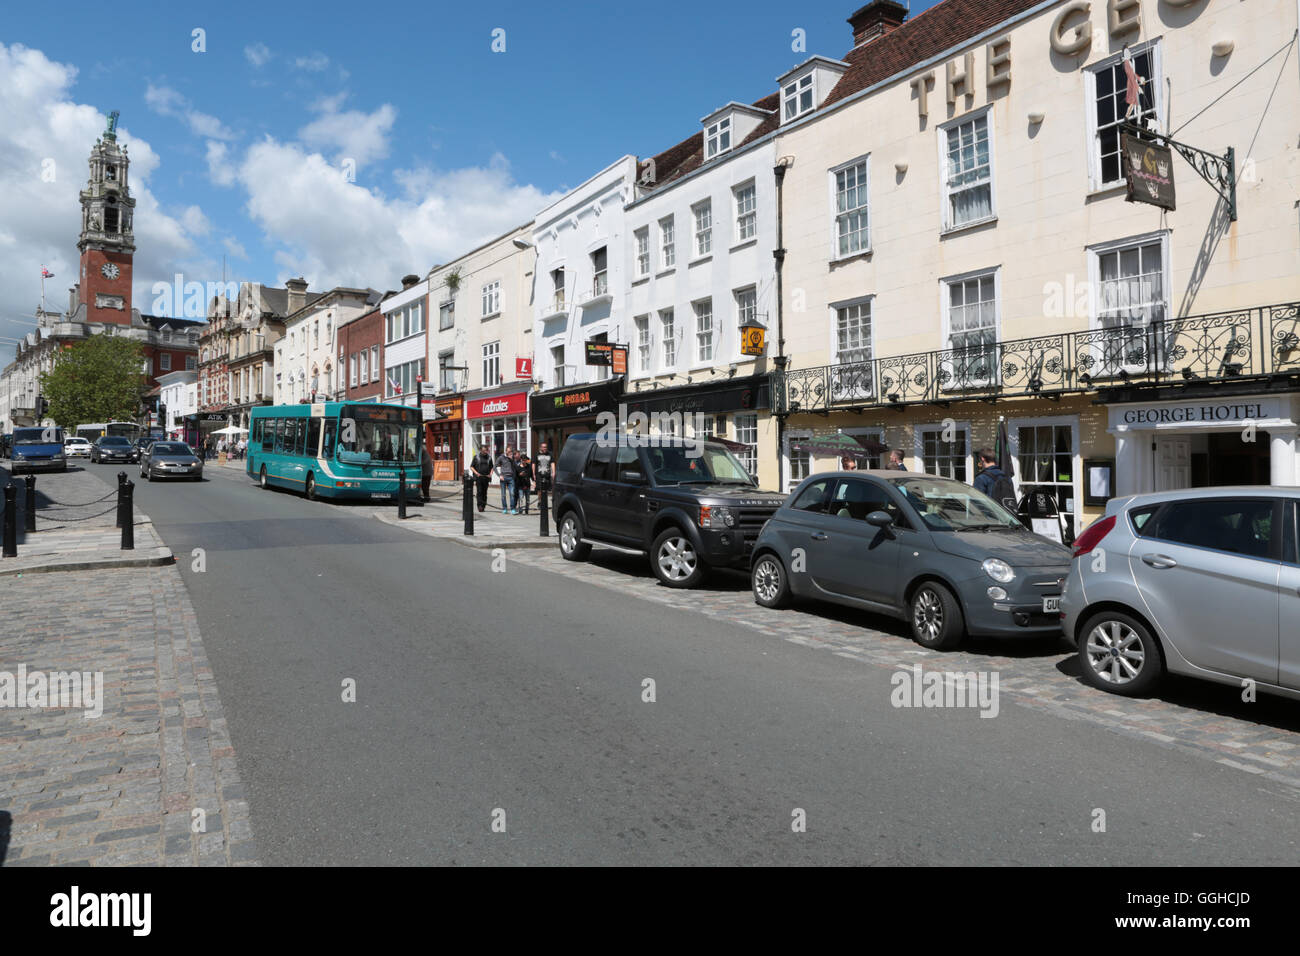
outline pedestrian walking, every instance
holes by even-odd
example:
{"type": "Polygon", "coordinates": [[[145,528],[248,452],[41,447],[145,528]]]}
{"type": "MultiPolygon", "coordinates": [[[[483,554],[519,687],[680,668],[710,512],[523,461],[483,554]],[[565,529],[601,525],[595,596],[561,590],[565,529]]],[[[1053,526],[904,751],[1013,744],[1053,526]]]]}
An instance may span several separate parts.
{"type": "Polygon", "coordinates": [[[536,488],[539,492],[543,490],[549,491],[553,485],[555,462],[550,452],[548,443],[544,441],[539,444],[539,451],[535,463],[534,471],[536,484],[536,488]]]}
{"type": "Polygon", "coordinates": [[[421,490],[423,502],[427,503],[430,499],[430,486],[433,474],[433,460],[428,450],[427,446],[421,443],[421,490]]]}
{"type": "Polygon", "coordinates": [[[896,470],[905,471],[906,467],[903,460],[903,452],[897,448],[890,451],[890,459],[887,468],[890,470],[896,470]]]}
{"type": "Polygon", "coordinates": [[[842,456],[842,470],[850,471],[857,470],[858,467],[856,458],[852,456],[842,456]]]}
{"type": "Polygon", "coordinates": [[[532,486],[534,479],[534,464],[525,451],[518,456],[516,467],[516,507],[521,498],[523,503],[522,514],[527,516],[530,512],[530,498],[532,486]]]}
{"type": "Polygon", "coordinates": [[[518,513],[514,506],[515,486],[515,467],[513,455],[514,451],[513,446],[507,446],[506,450],[497,456],[495,470],[500,480],[501,490],[502,514],[512,515],[518,513]]]}
{"type": "Polygon", "coordinates": [[[481,446],[477,454],[471,461],[471,467],[476,485],[477,508],[480,513],[485,512],[487,491],[493,469],[493,460],[486,446],[481,446]]]}
{"type": "Polygon", "coordinates": [[[981,448],[977,454],[980,470],[973,482],[974,488],[1001,504],[1014,514],[1016,510],[1016,495],[1013,481],[996,463],[996,455],[991,448],[981,448]]]}

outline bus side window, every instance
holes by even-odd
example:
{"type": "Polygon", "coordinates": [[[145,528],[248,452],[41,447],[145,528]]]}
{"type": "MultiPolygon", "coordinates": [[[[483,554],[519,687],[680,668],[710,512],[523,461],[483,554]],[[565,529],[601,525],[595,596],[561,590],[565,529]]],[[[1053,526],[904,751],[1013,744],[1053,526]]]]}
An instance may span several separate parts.
{"type": "Polygon", "coordinates": [[[285,454],[285,432],[286,420],[281,418],[276,420],[275,431],[274,454],[285,454]]]}
{"type": "Polygon", "coordinates": [[[322,420],[318,418],[310,418],[308,422],[306,453],[308,457],[315,458],[319,456],[321,429],[322,420]]]}
{"type": "Polygon", "coordinates": [[[274,437],[275,419],[264,419],[262,422],[262,452],[271,454],[274,450],[274,437]]]}
{"type": "Polygon", "coordinates": [[[336,420],[331,419],[324,421],[323,457],[330,459],[335,458],[336,430],[336,420]]]}

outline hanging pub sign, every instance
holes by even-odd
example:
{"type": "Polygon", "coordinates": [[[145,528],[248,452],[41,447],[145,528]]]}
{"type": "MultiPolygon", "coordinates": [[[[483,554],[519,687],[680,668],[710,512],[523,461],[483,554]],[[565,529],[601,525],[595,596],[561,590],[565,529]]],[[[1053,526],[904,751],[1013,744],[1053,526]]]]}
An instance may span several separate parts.
{"type": "Polygon", "coordinates": [[[1147,203],[1168,210],[1176,209],[1171,148],[1126,133],[1121,133],[1121,153],[1127,187],[1126,201],[1147,203]]]}
{"type": "Polygon", "coordinates": [[[613,344],[608,342],[588,341],[584,344],[586,348],[586,365],[613,366],[613,344]]]}
{"type": "Polygon", "coordinates": [[[627,375],[627,361],[628,349],[624,346],[614,346],[611,352],[611,373],[614,375],[627,375]]]}

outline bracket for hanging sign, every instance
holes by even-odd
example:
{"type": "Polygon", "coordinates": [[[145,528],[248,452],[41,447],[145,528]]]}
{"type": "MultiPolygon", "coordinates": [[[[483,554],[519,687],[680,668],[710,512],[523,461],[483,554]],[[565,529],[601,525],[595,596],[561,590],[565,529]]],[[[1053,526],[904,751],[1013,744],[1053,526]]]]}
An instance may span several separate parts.
{"type": "Polygon", "coordinates": [[[1132,123],[1124,122],[1119,124],[1119,131],[1138,139],[1156,141],[1178,152],[1192,167],[1195,172],[1227,203],[1230,221],[1237,221],[1235,162],[1235,149],[1230,146],[1222,156],[1175,140],[1166,135],[1132,123]]]}

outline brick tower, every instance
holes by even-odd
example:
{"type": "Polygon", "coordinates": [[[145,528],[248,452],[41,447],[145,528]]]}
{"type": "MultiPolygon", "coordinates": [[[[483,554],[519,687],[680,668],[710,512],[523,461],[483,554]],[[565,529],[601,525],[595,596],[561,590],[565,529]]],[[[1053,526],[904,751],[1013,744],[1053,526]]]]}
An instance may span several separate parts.
{"type": "Polygon", "coordinates": [[[136,200],[130,196],[128,175],[129,159],[125,145],[118,145],[116,131],[118,111],[109,114],[107,129],[92,149],[89,159],[89,179],[87,188],[81,191],[82,225],[78,246],[80,253],[80,300],[86,306],[86,321],[94,323],[115,323],[130,327],[132,312],[132,266],[134,250],[133,213],[136,200]]]}

